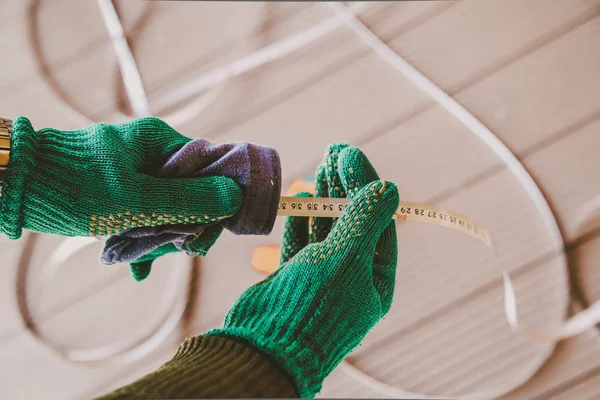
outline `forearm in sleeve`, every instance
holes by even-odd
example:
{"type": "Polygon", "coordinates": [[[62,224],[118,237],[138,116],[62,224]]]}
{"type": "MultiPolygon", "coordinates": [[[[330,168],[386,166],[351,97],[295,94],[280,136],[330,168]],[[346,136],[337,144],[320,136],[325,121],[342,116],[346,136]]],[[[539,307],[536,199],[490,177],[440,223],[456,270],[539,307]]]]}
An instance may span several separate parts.
{"type": "Polygon", "coordinates": [[[292,380],[277,364],[273,359],[246,343],[239,340],[220,336],[198,336],[186,340],[180,347],[173,358],[155,371],[124,387],[100,397],[98,400],[117,400],[199,398],[297,398],[298,393],[292,380]]]}

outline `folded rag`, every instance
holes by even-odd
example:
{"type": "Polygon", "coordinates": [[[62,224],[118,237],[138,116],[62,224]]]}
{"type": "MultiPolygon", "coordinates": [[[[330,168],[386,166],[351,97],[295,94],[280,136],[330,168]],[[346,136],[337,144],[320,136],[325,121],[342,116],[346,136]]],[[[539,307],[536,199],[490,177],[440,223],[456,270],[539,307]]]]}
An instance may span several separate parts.
{"type": "Polygon", "coordinates": [[[119,262],[131,262],[135,280],[143,279],[149,274],[152,261],[160,255],[175,251],[185,251],[190,255],[204,255],[214,243],[224,228],[236,234],[249,235],[265,235],[270,233],[275,221],[281,188],[281,166],[278,154],[274,149],[243,142],[224,144],[212,144],[204,139],[197,139],[186,144],[168,158],[162,167],[152,174],[161,178],[191,178],[211,176],[224,176],[232,179],[243,189],[244,199],[242,206],[234,216],[221,221],[204,224],[184,224],[134,228],[110,237],[106,242],[101,259],[104,264],[113,264],[119,262]]]}

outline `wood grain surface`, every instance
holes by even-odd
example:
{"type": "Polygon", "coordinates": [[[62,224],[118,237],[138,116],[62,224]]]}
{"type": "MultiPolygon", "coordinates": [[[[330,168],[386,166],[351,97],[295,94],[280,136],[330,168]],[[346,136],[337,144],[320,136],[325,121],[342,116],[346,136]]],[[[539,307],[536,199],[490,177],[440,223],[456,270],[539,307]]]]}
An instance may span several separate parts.
{"type": "MultiPolygon", "coordinates": [[[[373,3],[361,14],[362,20],[401,55],[486,124],[519,157],[546,195],[564,235],[571,272],[554,251],[541,217],[523,188],[499,158],[466,128],[371,51],[347,28],[341,27],[310,46],[224,83],[215,101],[198,116],[176,128],[184,134],[223,142],[241,140],[273,146],[281,153],[285,185],[314,172],[328,143],[345,140],[363,148],[383,178],[397,182],[403,200],[425,202],[456,210],[480,222],[491,232],[499,250],[497,256],[466,236],[423,224],[398,223],[399,261],[396,298],[392,310],[348,360],[358,368],[391,385],[426,394],[458,397],[500,386],[514,388],[501,399],[595,399],[600,397],[600,336],[596,329],[553,345],[532,342],[511,332],[503,316],[501,270],[510,271],[518,294],[520,319],[528,327],[552,327],[587,303],[600,300],[600,223],[580,224],[578,211],[600,193],[600,0],[468,0],[457,2],[444,1],[373,3]],[[578,285],[582,299],[569,293],[570,278],[578,285]]],[[[36,127],[76,128],[80,126],[48,86],[49,79],[79,111],[92,121],[118,121],[118,113],[130,113],[112,47],[96,3],[73,0],[1,1],[0,43],[7,58],[0,69],[0,114],[5,117],[28,116],[36,127]]],[[[152,105],[179,86],[251,52],[306,29],[334,15],[326,5],[315,3],[142,2],[116,1],[152,105]]],[[[136,335],[158,319],[157,312],[174,269],[190,268],[186,256],[167,256],[144,284],[133,283],[125,266],[103,267],[97,262],[100,244],[77,253],[60,271],[53,282],[42,287],[40,267],[62,239],[44,235],[34,250],[32,286],[41,291],[37,310],[44,329],[60,342],[79,347],[104,344],[136,335]]],[[[15,300],[16,267],[25,241],[0,240],[0,399],[86,399],[123,385],[159,366],[170,357],[182,338],[178,331],[149,356],[128,365],[103,364],[88,366],[66,362],[23,330],[15,300]]],[[[278,244],[282,225],[280,220],[268,237],[240,237],[225,233],[202,263],[192,328],[199,333],[218,325],[236,297],[263,276],[249,266],[253,249],[260,244],[278,244]]],[[[326,381],[321,397],[384,397],[337,370],[326,381]]]]}

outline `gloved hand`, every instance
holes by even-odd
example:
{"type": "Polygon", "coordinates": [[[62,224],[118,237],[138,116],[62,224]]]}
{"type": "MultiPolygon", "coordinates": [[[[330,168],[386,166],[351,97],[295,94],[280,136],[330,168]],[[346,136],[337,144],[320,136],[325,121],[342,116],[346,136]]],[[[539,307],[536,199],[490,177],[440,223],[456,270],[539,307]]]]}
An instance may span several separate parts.
{"type": "Polygon", "coordinates": [[[273,149],[248,143],[213,144],[203,139],[197,139],[186,144],[170,156],[162,166],[153,173],[158,176],[169,178],[196,178],[208,176],[223,176],[233,179],[243,190],[243,204],[234,216],[212,224],[182,224],[152,227],[136,228],[111,236],[107,241],[101,259],[106,264],[112,264],[116,262],[130,262],[133,276],[138,281],[144,279],[150,272],[152,262],[161,255],[176,251],[183,250],[192,255],[205,255],[225,228],[236,234],[255,235],[270,234],[275,221],[281,188],[281,171],[278,153],[273,149]]]}
{"type": "MultiPolygon", "coordinates": [[[[154,118],[145,118],[118,125],[96,124],[85,130],[65,131],[45,129],[36,132],[27,118],[20,117],[14,122],[10,163],[3,179],[0,201],[0,232],[13,239],[20,238],[23,229],[66,236],[108,236],[126,232],[133,237],[137,236],[184,234],[185,239],[178,242],[164,242],[157,247],[147,247],[147,253],[137,253],[147,261],[167,252],[181,250],[184,242],[188,244],[190,250],[200,253],[210,247],[222,229],[219,222],[235,216],[244,204],[245,193],[232,177],[202,175],[193,179],[183,178],[165,178],[170,173],[176,176],[185,175],[185,171],[175,168],[159,171],[174,153],[185,148],[191,140],[177,132],[161,120],[154,118]]],[[[149,272],[147,264],[140,277],[149,272]]]]}
{"type": "Polygon", "coordinates": [[[399,196],[394,183],[379,180],[377,174],[363,153],[357,148],[344,145],[332,145],[328,150],[326,157],[317,174],[317,195],[336,197],[347,195],[353,199],[337,222],[330,219],[314,219],[312,231],[309,235],[308,217],[291,217],[287,219],[282,247],[281,265],[277,271],[242,294],[226,316],[223,328],[211,331],[207,335],[220,335],[240,338],[273,357],[293,378],[302,397],[311,397],[318,393],[325,378],[363,339],[374,326],[390,309],[394,291],[397,260],[397,239],[392,217],[399,204],[399,196]]]}

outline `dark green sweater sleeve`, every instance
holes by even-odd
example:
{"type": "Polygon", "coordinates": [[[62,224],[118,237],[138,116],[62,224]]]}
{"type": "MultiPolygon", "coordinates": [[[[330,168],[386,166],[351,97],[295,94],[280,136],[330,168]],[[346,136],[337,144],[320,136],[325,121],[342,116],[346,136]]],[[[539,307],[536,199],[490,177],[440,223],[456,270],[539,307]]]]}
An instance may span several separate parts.
{"type": "Polygon", "coordinates": [[[198,336],[186,340],[179,348],[173,358],[155,371],[124,387],[100,397],[98,400],[170,399],[217,398],[255,398],[259,397],[278,398],[294,398],[299,396],[292,379],[281,369],[273,359],[246,343],[237,339],[219,336],[198,336]]]}

